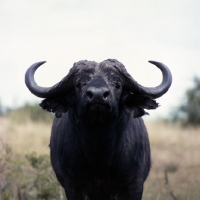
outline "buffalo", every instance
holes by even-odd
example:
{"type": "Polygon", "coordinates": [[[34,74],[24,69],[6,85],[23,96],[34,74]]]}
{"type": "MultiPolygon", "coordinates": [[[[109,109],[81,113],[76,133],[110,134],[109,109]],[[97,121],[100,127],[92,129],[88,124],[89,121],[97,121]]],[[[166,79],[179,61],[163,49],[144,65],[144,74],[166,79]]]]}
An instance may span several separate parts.
{"type": "Polygon", "coordinates": [[[144,109],[155,109],[159,106],[155,99],[160,97],[167,92],[172,82],[172,76],[170,70],[162,63],[154,61],[149,61],[161,70],[163,78],[161,84],[155,87],[145,87],[136,82],[128,72],[123,64],[114,59],[109,59],[99,63],[92,61],[83,60],[75,63],[66,76],[59,82],[51,87],[42,87],[37,85],[34,79],[34,74],[38,67],[46,62],[38,62],[32,65],[27,71],[25,75],[25,83],[31,93],[43,99],[40,105],[44,110],[55,113],[52,129],[50,143],[50,151],[51,163],[57,178],[64,189],[68,200],[141,200],[142,196],[144,183],[150,171],[151,163],[150,147],[147,130],[141,117],[148,114],[144,109]]]}

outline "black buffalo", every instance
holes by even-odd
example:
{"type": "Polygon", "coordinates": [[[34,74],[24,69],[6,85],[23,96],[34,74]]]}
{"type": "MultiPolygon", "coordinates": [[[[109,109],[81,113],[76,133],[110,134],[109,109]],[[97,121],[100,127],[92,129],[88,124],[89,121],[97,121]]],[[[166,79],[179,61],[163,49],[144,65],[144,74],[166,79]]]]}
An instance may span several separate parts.
{"type": "Polygon", "coordinates": [[[44,109],[55,114],[55,118],[53,123],[50,144],[51,163],[56,174],[58,180],[64,189],[68,200],[142,200],[143,185],[149,173],[151,164],[149,138],[141,116],[147,114],[144,109],[155,109],[159,106],[154,99],[159,98],[168,91],[172,81],[172,77],[169,69],[162,63],[151,61],[149,62],[155,65],[162,71],[163,79],[161,84],[156,87],[144,87],[137,83],[126,70],[123,64],[114,59],[109,59],[100,63],[85,60],[76,62],[67,75],[58,83],[51,87],[39,87],[34,80],[34,74],[37,68],[45,62],[40,62],[33,64],[27,71],[25,77],[26,85],[33,94],[41,98],[45,98],[40,105],[44,109]]]}

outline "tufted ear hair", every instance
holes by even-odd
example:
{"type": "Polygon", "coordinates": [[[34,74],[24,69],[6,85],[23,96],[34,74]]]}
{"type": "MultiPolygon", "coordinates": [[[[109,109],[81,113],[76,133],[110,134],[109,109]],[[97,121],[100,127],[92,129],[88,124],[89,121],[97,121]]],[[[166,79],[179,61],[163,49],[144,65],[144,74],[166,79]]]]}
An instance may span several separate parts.
{"type": "Polygon", "coordinates": [[[147,95],[142,95],[134,94],[130,93],[127,97],[125,103],[126,107],[134,111],[133,117],[135,118],[142,117],[144,115],[148,115],[148,113],[143,109],[148,109],[148,110],[152,109],[156,109],[159,105],[158,103],[149,96],[147,95]]]}
{"type": "Polygon", "coordinates": [[[47,98],[42,101],[39,105],[45,110],[49,112],[53,112],[57,118],[61,118],[63,113],[66,113],[68,111],[69,107],[72,107],[74,102],[73,94],[71,93],[67,95],[61,95],[54,97],[47,98]]]}

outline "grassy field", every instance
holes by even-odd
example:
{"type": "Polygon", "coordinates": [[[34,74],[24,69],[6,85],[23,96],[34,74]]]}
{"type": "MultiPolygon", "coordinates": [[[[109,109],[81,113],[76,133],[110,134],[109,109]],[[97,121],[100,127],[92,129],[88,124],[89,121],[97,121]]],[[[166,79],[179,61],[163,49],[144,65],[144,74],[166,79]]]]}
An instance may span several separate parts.
{"type": "MultiPolygon", "coordinates": [[[[166,124],[159,122],[147,122],[146,124],[148,129],[151,146],[152,156],[152,168],[149,176],[145,184],[143,200],[200,200],[200,128],[181,128],[176,125],[166,124]]],[[[34,150],[38,155],[42,154],[49,155],[49,149],[48,147],[50,134],[51,124],[39,122],[35,123],[28,121],[25,123],[19,123],[11,121],[9,118],[0,118],[1,127],[0,128],[0,154],[4,144],[9,144],[14,154],[31,154],[34,150]]],[[[18,197],[12,197],[11,199],[22,200],[18,197]]],[[[0,170],[0,183],[2,180],[1,168],[0,170]]],[[[10,200],[7,198],[1,198],[1,190],[0,193],[0,199],[10,200]]],[[[64,199],[62,196],[60,199],[64,199]]]]}
{"type": "Polygon", "coordinates": [[[147,200],[151,199],[158,200],[196,200],[200,199],[200,134],[200,129],[190,128],[182,128],[173,125],[153,122],[155,123],[147,123],[152,152],[152,169],[148,178],[146,182],[145,187],[144,199],[147,200]]]}

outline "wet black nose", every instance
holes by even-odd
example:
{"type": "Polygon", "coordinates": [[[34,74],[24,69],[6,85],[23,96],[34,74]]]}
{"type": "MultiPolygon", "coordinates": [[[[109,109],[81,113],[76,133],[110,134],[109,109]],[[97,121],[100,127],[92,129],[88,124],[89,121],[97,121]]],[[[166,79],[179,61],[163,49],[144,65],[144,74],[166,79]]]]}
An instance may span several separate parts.
{"type": "Polygon", "coordinates": [[[88,88],[87,91],[87,97],[89,101],[95,101],[99,102],[97,101],[102,102],[103,100],[103,102],[107,100],[109,96],[110,92],[109,94],[109,91],[107,87],[94,87],[92,86],[88,88]]]}

